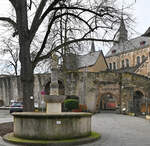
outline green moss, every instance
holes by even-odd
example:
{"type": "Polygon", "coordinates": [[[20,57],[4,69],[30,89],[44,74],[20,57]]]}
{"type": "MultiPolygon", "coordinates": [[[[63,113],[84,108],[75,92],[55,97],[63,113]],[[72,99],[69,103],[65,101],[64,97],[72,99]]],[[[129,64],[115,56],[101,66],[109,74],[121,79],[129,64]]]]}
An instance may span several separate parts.
{"type": "Polygon", "coordinates": [[[59,143],[57,144],[64,143],[70,143],[83,142],[81,143],[86,142],[88,142],[96,140],[100,138],[101,136],[101,135],[95,132],[91,132],[91,135],[83,138],[66,139],[62,140],[34,140],[26,139],[15,137],[13,133],[10,133],[4,136],[3,139],[6,141],[13,143],[24,144],[24,143],[29,144],[55,144],[59,143]]]}

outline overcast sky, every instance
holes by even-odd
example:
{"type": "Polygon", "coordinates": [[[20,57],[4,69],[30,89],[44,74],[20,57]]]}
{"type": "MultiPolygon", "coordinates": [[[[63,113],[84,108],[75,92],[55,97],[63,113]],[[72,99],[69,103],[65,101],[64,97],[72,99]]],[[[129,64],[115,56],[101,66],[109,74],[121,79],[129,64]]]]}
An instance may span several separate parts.
{"type": "MultiPolygon", "coordinates": [[[[136,1],[136,4],[134,5],[132,13],[134,13],[136,20],[136,25],[135,23],[136,29],[136,31],[140,33],[143,33],[150,25],[150,18],[149,14],[150,16],[149,10],[150,12],[150,0],[121,0],[119,0],[124,2],[122,3],[130,3],[136,1]]],[[[0,15],[3,15],[8,13],[9,6],[10,4],[9,5],[9,0],[0,0],[0,15]]]]}
{"type": "MultiPolygon", "coordinates": [[[[150,25],[150,19],[149,14],[150,16],[149,12],[150,8],[150,0],[123,0],[119,0],[120,4],[120,7],[122,7],[122,4],[134,3],[136,1],[136,2],[131,11],[131,12],[136,19],[135,20],[135,25],[134,23],[135,28],[134,28],[137,33],[136,33],[132,36],[134,37],[136,36],[144,33],[150,25]]],[[[4,16],[8,14],[9,7],[10,5],[9,0],[0,0],[0,16],[4,16]]]]}

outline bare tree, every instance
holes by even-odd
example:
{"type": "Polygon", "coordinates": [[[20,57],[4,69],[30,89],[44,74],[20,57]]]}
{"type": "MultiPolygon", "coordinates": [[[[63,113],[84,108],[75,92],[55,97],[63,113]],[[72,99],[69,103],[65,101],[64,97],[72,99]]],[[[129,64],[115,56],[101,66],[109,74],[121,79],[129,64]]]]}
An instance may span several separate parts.
{"type": "Polygon", "coordinates": [[[33,84],[34,80],[33,73],[36,66],[39,62],[50,57],[53,52],[61,50],[65,46],[72,44],[76,42],[93,40],[98,41],[110,42],[114,39],[107,39],[103,37],[99,38],[91,38],[89,33],[99,30],[102,32],[110,30],[110,32],[113,28],[121,13],[115,8],[115,0],[98,0],[100,1],[94,0],[42,0],[38,3],[31,0],[30,1],[26,0],[9,0],[15,10],[16,14],[16,21],[8,17],[0,17],[0,20],[7,22],[12,25],[15,31],[13,35],[14,36],[18,35],[19,41],[19,49],[20,47],[19,55],[19,59],[21,63],[21,72],[20,74],[22,86],[24,109],[26,111],[34,111],[34,101],[29,97],[33,96],[33,84]],[[66,15],[72,24],[74,23],[77,29],[75,33],[75,37],[68,39],[63,42],[56,37],[51,36],[52,31],[57,36],[56,22],[58,22],[58,20],[66,18],[66,15]],[[31,56],[32,44],[40,29],[42,25],[47,22],[47,29],[44,33],[43,38],[41,38],[41,42],[38,46],[36,55],[32,59],[31,56]],[[47,41],[49,40],[53,41],[53,42],[50,48],[45,50],[47,47],[47,41]],[[34,11],[36,12],[30,18],[29,14],[34,11]]]}
{"type": "MultiPolygon", "coordinates": [[[[11,73],[9,74],[13,74],[14,71],[15,76],[16,75],[17,77],[18,73],[18,69],[19,70],[18,66],[19,56],[19,46],[17,44],[13,44],[11,40],[11,38],[7,40],[8,39],[5,39],[3,40],[4,46],[2,50],[2,54],[10,56],[10,58],[7,62],[7,66],[10,66],[8,67],[12,66],[13,70],[15,70],[11,73]]],[[[9,69],[6,71],[9,72],[9,69]]]]}

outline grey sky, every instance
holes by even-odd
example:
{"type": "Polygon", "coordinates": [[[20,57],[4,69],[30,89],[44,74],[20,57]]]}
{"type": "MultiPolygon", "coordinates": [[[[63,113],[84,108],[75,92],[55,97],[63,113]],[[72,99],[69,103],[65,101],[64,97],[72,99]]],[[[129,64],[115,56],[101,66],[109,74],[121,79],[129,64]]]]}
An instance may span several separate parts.
{"type": "MultiPolygon", "coordinates": [[[[135,23],[136,28],[135,28],[137,32],[142,33],[150,26],[150,20],[149,16],[150,6],[150,0],[136,0],[136,1],[136,3],[134,7],[133,6],[133,11],[131,11],[135,14],[136,20],[136,25],[135,23]]],[[[3,17],[5,13],[8,14],[8,10],[10,5],[9,0],[0,0],[0,15],[3,15],[3,17]]],[[[124,2],[122,3],[130,3],[135,1],[135,0],[119,0],[124,2]]]]}
{"type": "MultiPolygon", "coordinates": [[[[119,0],[120,5],[120,9],[122,7],[122,3],[126,4],[130,3],[134,3],[136,1],[136,2],[131,11],[130,11],[136,19],[135,20],[135,25],[134,23],[135,28],[134,28],[138,33],[135,34],[134,37],[141,34],[145,32],[150,25],[149,11],[150,9],[150,0],[123,0],[119,0]]],[[[1,16],[5,16],[5,13],[7,16],[9,8],[10,5],[9,0],[0,0],[0,14],[1,16]]]]}
{"type": "Polygon", "coordinates": [[[150,28],[150,18],[149,14],[150,8],[150,0],[137,0],[137,2],[135,6],[136,26],[136,30],[141,33],[145,32],[145,31],[149,26],[150,28]]]}

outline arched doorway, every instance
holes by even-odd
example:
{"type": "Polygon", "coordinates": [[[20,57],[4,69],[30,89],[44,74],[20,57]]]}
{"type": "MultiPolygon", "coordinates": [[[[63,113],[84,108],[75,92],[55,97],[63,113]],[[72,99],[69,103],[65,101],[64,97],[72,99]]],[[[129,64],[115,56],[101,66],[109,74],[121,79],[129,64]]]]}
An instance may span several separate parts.
{"type": "MultiPolygon", "coordinates": [[[[59,88],[59,95],[65,95],[65,88],[62,81],[59,80],[58,82],[59,88]]],[[[51,81],[47,82],[47,84],[45,86],[44,90],[46,95],[49,95],[50,93],[50,85],[51,81]]]]}
{"type": "Polygon", "coordinates": [[[100,110],[115,110],[116,108],[116,101],[115,97],[111,94],[109,93],[107,93],[101,96],[100,105],[100,110]]]}
{"type": "Polygon", "coordinates": [[[144,96],[142,92],[140,91],[135,91],[133,95],[133,113],[134,111],[135,115],[137,115],[141,114],[142,107],[143,99],[144,96]]]}

